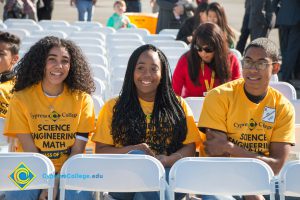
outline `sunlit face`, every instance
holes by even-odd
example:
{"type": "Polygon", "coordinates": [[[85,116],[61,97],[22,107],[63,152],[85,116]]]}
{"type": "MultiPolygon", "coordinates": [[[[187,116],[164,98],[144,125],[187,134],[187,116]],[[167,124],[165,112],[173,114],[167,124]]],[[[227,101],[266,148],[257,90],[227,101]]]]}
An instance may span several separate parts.
{"type": "Polygon", "coordinates": [[[126,10],[126,6],[121,4],[116,4],[114,7],[115,12],[119,15],[122,15],[126,10]]]}
{"type": "Polygon", "coordinates": [[[210,10],[209,12],[208,10],[208,13],[207,18],[208,22],[212,22],[213,23],[218,24],[218,20],[216,12],[210,10]]]}
{"type": "Polygon", "coordinates": [[[4,42],[0,42],[0,73],[1,73],[12,70],[12,69],[14,65],[18,60],[19,56],[17,55],[13,55],[10,50],[10,45],[4,42]]]}
{"type": "Polygon", "coordinates": [[[243,75],[245,82],[245,88],[247,92],[251,94],[256,96],[263,95],[267,90],[271,76],[279,71],[279,64],[277,63],[273,63],[272,65],[272,59],[268,57],[264,49],[256,47],[250,47],[245,53],[244,59],[243,59],[246,63],[252,63],[252,65],[249,69],[249,64],[247,68],[245,68],[245,64],[243,64],[243,75]],[[265,69],[256,69],[258,64],[262,65],[264,64],[265,65],[265,69]]]}
{"type": "Polygon", "coordinates": [[[63,82],[66,78],[68,75],[70,68],[70,56],[66,48],[62,47],[53,47],[49,52],[48,56],[46,59],[46,64],[44,74],[43,82],[43,86],[47,87],[51,87],[55,86],[59,87],[63,86],[63,82]]]}
{"type": "Polygon", "coordinates": [[[139,98],[140,98],[146,101],[154,101],[158,85],[160,84],[160,82],[162,74],[162,69],[161,62],[159,58],[158,53],[151,50],[146,50],[148,51],[143,52],[140,56],[135,67],[134,74],[134,81],[139,98]]]}

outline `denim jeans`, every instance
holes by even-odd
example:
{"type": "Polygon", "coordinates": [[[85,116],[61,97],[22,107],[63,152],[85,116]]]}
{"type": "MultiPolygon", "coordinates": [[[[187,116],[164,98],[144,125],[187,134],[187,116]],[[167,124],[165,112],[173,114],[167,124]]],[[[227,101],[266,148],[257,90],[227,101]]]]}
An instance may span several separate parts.
{"type": "Polygon", "coordinates": [[[88,0],[78,0],[76,1],[76,5],[78,12],[78,20],[81,21],[90,21],[92,20],[93,10],[93,4],[91,0],[90,1],[88,0]],[[86,19],[86,15],[87,13],[87,17],[86,19]]]}
{"type": "MultiPolygon", "coordinates": [[[[121,200],[158,200],[160,199],[160,195],[159,192],[135,192],[137,193],[132,192],[124,193],[113,192],[108,194],[110,194],[114,199],[121,200]]],[[[134,154],[145,155],[145,152],[140,150],[134,150],[129,152],[127,153],[129,154],[134,154]]],[[[180,193],[176,193],[175,195],[175,199],[177,200],[182,199],[185,195],[186,194],[180,193]]],[[[168,183],[169,177],[170,168],[165,168],[166,179],[168,183]]],[[[170,199],[167,189],[165,192],[165,199],[168,200],[170,199]]]]}
{"type": "MultiPolygon", "coordinates": [[[[16,191],[12,191],[4,192],[5,196],[4,200],[38,200],[41,190],[37,190],[30,190],[16,191]]],[[[65,192],[65,200],[83,200],[81,199],[88,200],[94,200],[93,193],[94,192],[86,191],[67,190],[65,192]]],[[[59,193],[57,193],[57,198],[55,199],[59,199],[59,193]]]]}

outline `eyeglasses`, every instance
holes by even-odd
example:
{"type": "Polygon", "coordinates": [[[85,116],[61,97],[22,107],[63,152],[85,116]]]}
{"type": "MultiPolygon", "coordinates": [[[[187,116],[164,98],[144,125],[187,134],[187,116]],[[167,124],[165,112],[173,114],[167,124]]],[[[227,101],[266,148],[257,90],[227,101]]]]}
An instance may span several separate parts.
{"type": "Polygon", "coordinates": [[[255,68],[257,71],[261,70],[265,70],[268,66],[273,64],[277,62],[273,62],[269,63],[261,61],[259,62],[254,62],[250,60],[244,59],[242,61],[242,68],[245,69],[251,69],[255,68]]]}
{"type": "Polygon", "coordinates": [[[196,45],[194,45],[194,48],[199,52],[205,51],[206,53],[210,53],[214,52],[214,49],[210,47],[204,47],[196,45]]]}

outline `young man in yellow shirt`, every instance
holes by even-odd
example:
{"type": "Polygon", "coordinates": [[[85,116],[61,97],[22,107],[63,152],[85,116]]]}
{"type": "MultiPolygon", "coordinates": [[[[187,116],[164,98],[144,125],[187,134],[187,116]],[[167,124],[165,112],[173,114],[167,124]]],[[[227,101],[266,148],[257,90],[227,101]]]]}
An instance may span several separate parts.
{"type": "MultiPolygon", "coordinates": [[[[269,86],[269,84],[272,74],[276,74],[280,70],[279,57],[279,53],[275,44],[267,38],[258,38],[250,43],[246,49],[242,64],[243,70],[243,79],[239,79],[220,86],[212,90],[205,99],[198,125],[201,131],[205,133],[207,139],[204,144],[205,151],[208,156],[225,156],[255,158],[259,159],[267,163],[273,169],[274,174],[278,174],[288,157],[291,147],[295,142],[294,124],[295,116],[294,109],[290,102],[279,92],[269,86]]],[[[257,199],[263,197],[259,196],[250,196],[257,199]]]]}

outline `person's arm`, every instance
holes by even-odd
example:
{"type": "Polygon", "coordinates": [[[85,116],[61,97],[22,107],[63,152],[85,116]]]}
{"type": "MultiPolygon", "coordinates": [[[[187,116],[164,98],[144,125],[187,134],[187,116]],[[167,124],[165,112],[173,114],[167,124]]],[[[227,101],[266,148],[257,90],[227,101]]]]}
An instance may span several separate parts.
{"type": "Polygon", "coordinates": [[[196,147],[195,143],[188,143],[190,144],[186,144],[181,148],[177,151],[169,156],[161,155],[156,156],[157,159],[160,160],[164,167],[172,167],[175,162],[180,159],[186,157],[193,157],[195,155],[195,151],[196,147]]]}
{"type": "Polygon", "coordinates": [[[86,145],[87,142],[83,140],[79,139],[76,139],[74,144],[71,149],[71,153],[69,157],[73,156],[74,155],[84,153],[86,145]]]}
{"type": "Polygon", "coordinates": [[[184,43],[190,44],[192,39],[192,37],[193,25],[191,23],[192,19],[190,18],[186,20],[185,21],[180,28],[176,38],[176,40],[180,40],[186,42],[184,43]]]}
{"type": "Polygon", "coordinates": [[[287,159],[290,149],[291,144],[283,142],[271,142],[270,145],[270,150],[269,148],[270,153],[269,157],[264,156],[259,154],[248,151],[238,146],[227,140],[227,137],[225,133],[217,130],[206,129],[206,136],[207,140],[204,144],[206,153],[211,156],[215,156],[227,154],[234,157],[257,158],[267,163],[272,169],[275,175],[278,174],[283,165],[287,159]]]}
{"type": "Polygon", "coordinates": [[[39,153],[39,149],[35,146],[34,141],[31,134],[16,134],[16,136],[20,142],[22,146],[24,152],[30,152],[39,153]]]}
{"type": "Polygon", "coordinates": [[[144,151],[147,155],[154,156],[156,156],[155,155],[148,145],[145,143],[143,143],[135,145],[131,145],[123,147],[116,147],[112,145],[105,144],[100,142],[96,142],[96,153],[105,154],[105,153],[116,154],[125,154],[133,150],[139,150],[144,151]]]}

